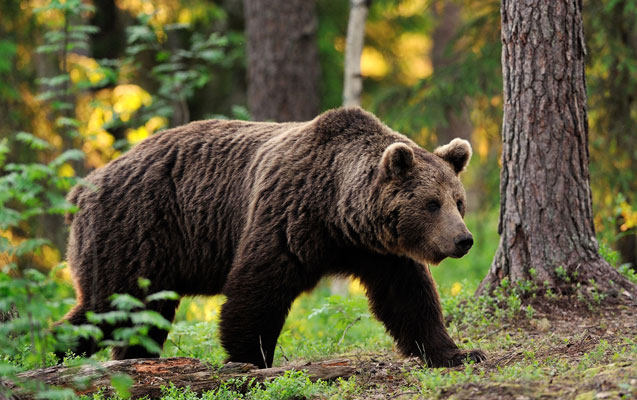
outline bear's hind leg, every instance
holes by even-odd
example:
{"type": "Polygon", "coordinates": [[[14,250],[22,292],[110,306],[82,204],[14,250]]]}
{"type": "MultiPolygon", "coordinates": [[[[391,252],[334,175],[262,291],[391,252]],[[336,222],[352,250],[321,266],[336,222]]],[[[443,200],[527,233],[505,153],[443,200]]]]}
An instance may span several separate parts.
{"type": "MultiPolygon", "coordinates": [[[[135,346],[115,347],[111,350],[112,359],[117,360],[139,358],[156,358],[161,355],[147,350],[143,345],[133,345],[135,346]]],[[[155,311],[162,315],[169,323],[172,323],[179,301],[177,300],[160,300],[151,303],[147,306],[147,310],[155,311]]],[[[170,331],[158,328],[153,326],[149,328],[148,334],[148,338],[152,339],[161,349],[170,331]]]]}

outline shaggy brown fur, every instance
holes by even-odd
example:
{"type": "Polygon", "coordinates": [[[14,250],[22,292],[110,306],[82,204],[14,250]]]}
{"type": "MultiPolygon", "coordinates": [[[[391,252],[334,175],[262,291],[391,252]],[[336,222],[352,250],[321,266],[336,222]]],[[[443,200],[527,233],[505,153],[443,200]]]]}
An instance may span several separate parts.
{"type": "MultiPolygon", "coordinates": [[[[468,356],[478,362],[485,357],[480,351],[460,351],[446,331],[437,292],[426,263],[466,254],[473,241],[463,222],[465,193],[457,177],[472,153],[467,142],[459,139],[431,154],[360,108],[330,110],[309,122],[280,124],[214,120],[196,122],[152,136],[113,162],[86,177],[97,189],[82,185],[73,189],[68,199],[80,208],[72,220],[68,257],[76,284],[79,303],[65,318],[74,324],[86,323],[86,311],[109,311],[109,296],[116,292],[141,296],[137,278],[148,277],[152,283],[150,291],[173,290],[183,295],[212,295],[222,293],[228,298],[221,312],[220,338],[231,360],[271,366],[279,333],[293,300],[304,291],[312,289],[323,275],[354,275],[366,286],[373,312],[383,322],[404,354],[422,356],[430,366],[454,366],[468,356]]],[[[115,359],[151,356],[138,346],[115,350],[115,359]]],[[[177,301],[164,301],[150,306],[172,321],[177,301]]],[[[92,353],[95,344],[84,340],[74,351],[92,353]]],[[[150,336],[162,345],[168,333],[153,329],[150,336]]]]}

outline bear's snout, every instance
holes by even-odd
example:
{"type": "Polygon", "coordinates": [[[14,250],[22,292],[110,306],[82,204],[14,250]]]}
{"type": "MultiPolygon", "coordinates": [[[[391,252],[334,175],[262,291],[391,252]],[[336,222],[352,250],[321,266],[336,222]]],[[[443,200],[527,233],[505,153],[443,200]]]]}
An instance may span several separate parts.
{"type": "Polygon", "coordinates": [[[474,241],[472,235],[469,233],[463,234],[458,236],[454,239],[454,243],[456,247],[456,254],[458,258],[466,254],[472,246],[474,241]]]}

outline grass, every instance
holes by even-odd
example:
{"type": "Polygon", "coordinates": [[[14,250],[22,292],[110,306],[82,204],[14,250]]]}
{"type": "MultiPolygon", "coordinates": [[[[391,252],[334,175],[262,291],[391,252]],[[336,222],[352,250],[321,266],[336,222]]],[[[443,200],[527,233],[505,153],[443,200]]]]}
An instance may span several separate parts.
{"type": "MultiPolygon", "coordinates": [[[[347,298],[330,296],[327,285],[321,285],[317,290],[300,298],[294,305],[280,339],[275,364],[280,365],[308,360],[347,358],[360,372],[351,379],[312,383],[303,372],[292,372],[262,385],[248,385],[247,389],[238,390],[245,382],[228,382],[216,390],[199,395],[184,389],[166,387],[162,399],[291,399],[314,398],[320,399],[397,398],[569,398],[583,400],[598,398],[634,398],[637,394],[637,316],[634,307],[597,305],[591,312],[588,304],[581,303],[571,310],[554,307],[565,300],[577,301],[577,297],[524,302],[514,290],[502,291],[491,298],[474,299],[471,291],[464,289],[454,297],[444,293],[442,299],[446,314],[450,318],[449,331],[462,348],[482,348],[488,355],[487,362],[454,368],[426,369],[415,359],[404,359],[396,354],[393,343],[380,324],[369,315],[364,295],[355,291],[347,298]]],[[[223,361],[223,352],[216,339],[215,308],[202,299],[189,299],[182,307],[209,308],[213,320],[208,322],[181,320],[174,325],[169,338],[180,345],[165,345],[162,356],[186,355],[206,359],[218,365],[223,361]]],[[[187,315],[188,310],[180,309],[180,315],[187,315]]]]}

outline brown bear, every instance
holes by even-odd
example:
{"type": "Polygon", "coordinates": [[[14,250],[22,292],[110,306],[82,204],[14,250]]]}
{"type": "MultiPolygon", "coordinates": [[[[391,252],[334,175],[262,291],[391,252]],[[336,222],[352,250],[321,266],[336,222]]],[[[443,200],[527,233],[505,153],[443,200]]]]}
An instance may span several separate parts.
{"type": "MultiPolygon", "coordinates": [[[[72,218],[68,254],[77,293],[77,305],[64,318],[74,324],[86,323],[86,311],[108,312],[110,295],[120,292],[140,296],[138,277],[151,279],[149,291],[172,290],[182,295],[226,295],[220,318],[220,339],[231,361],[248,362],[261,367],[271,366],[278,337],[293,300],[328,275],[355,276],[364,284],[374,314],[381,320],[403,354],[419,356],[430,366],[456,366],[467,358],[477,362],[485,359],[481,350],[461,351],[446,331],[438,294],[427,264],[466,254],[474,242],[464,223],[465,193],[458,176],[470,159],[471,149],[467,141],[456,139],[430,153],[358,107],[331,110],[306,123],[280,123],[215,120],[195,122],[151,136],[120,157],[86,177],[90,185],[76,186],[67,198],[80,209],[72,218]]],[[[117,359],[153,356],[141,347],[116,348],[112,356],[117,359]]],[[[150,306],[172,322],[178,302],[166,299],[150,306]]],[[[89,354],[95,351],[95,343],[81,341],[73,351],[89,354]]],[[[161,345],[168,332],[151,329],[150,336],[161,345]]],[[[108,337],[112,328],[102,326],[108,337]]]]}

